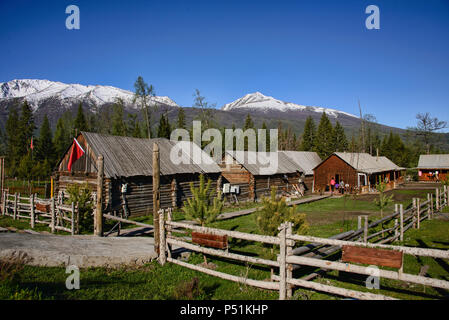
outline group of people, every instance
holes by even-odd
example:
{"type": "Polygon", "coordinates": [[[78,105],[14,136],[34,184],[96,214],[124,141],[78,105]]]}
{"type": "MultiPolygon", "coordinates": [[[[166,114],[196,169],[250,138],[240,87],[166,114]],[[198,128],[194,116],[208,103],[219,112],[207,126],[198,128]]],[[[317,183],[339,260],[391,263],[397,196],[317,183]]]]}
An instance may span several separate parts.
{"type": "Polygon", "coordinates": [[[346,190],[350,189],[349,188],[349,184],[346,183],[342,180],[338,182],[336,181],[334,177],[332,177],[330,181],[330,187],[332,196],[333,195],[335,191],[339,193],[344,194],[346,190]]]}
{"type": "Polygon", "coordinates": [[[429,177],[432,181],[435,177],[436,182],[439,182],[439,172],[437,171],[434,172],[430,171],[429,173],[429,177]]]}

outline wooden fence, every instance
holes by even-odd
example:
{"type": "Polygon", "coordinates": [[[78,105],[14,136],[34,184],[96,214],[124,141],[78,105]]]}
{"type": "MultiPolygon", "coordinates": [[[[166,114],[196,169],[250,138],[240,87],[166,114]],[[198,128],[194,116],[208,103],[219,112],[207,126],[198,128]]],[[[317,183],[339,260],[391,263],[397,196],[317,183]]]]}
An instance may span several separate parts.
{"type": "Polygon", "coordinates": [[[70,205],[66,205],[62,204],[62,198],[57,201],[53,198],[47,199],[38,198],[35,194],[32,194],[28,197],[21,196],[21,193],[10,194],[4,191],[2,197],[2,216],[11,216],[14,220],[23,219],[30,219],[30,226],[33,230],[36,224],[47,224],[53,233],[57,230],[68,232],[73,235],[79,233],[79,212],[77,206],[73,203],[70,205]]]}
{"type": "MultiPolygon", "coordinates": [[[[300,279],[294,279],[293,270],[301,266],[307,266],[319,268],[323,270],[335,270],[365,275],[372,275],[372,268],[346,262],[325,260],[325,258],[340,251],[342,247],[349,248],[372,248],[376,255],[385,254],[385,250],[418,256],[426,256],[437,258],[449,259],[449,250],[428,249],[385,244],[397,240],[403,240],[404,233],[411,228],[420,228],[420,222],[426,219],[432,219],[435,214],[448,204],[449,191],[446,187],[442,190],[437,188],[434,195],[428,194],[427,200],[423,202],[415,198],[411,207],[405,210],[402,205],[396,205],[395,213],[368,224],[368,217],[359,217],[358,229],[342,233],[330,238],[326,238],[298,235],[293,234],[291,222],[280,225],[278,236],[267,236],[213,228],[204,227],[172,221],[170,213],[165,218],[165,211],[160,209],[159,214],[160,250],[159,261],[162,265],[169,262],[224,279],[260,288],[279,291],[279,299],[283,300],[292,296],[292,291],[295,286],[347,297],[359,299],[380,300],[388,300],[394,298],[383,295],[340,288],[311,281],[318,273],[313,273],[300,279]],[[173,245],[196,252],[219,257],[278,269],[280,274],[271,276],[271,281],[264,281],[228,274],[178,260],[172,257],[173,245]],[[191,242],[184,237],[173,236],[174,232],[184,231],[183,229],[218,236],[222,236],[274,245],[280,249],[276,260],[271,260],[259,257],[201,246],[191,242]],[[309,244],[294,248],[298,242],[305,242],[309,244]],[[366,221],[362,227],[362,218],[366,221]],[[380,225],[382,230],[377,229],[380,225]]],[[[449,281],[409,274],[403,272],[403,260],[401,255],[401,264],[397,271],[378,269],[379,277],[420,284],[449,290],[449,281]]]]}

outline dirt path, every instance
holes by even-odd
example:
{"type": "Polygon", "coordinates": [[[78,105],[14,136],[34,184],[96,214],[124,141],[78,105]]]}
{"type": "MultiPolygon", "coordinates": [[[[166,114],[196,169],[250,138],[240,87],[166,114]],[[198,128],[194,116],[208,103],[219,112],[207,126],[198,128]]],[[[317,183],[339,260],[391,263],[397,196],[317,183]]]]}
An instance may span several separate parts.
{"type": "Polygon", "coordinates": [[[156,258],[157,257],[153,247],[154,242],[153,238],[147,237],[113,237],[103,238],[92,236],[66,236],[5,232],[0,233],[0,259],[9,259],[20,256],[26,257],[26,263],[32,265],[46,266],[75,265],[81,268],[86,267],[117,267],[121,265],[131,266],[144,264],[156,258]]]}

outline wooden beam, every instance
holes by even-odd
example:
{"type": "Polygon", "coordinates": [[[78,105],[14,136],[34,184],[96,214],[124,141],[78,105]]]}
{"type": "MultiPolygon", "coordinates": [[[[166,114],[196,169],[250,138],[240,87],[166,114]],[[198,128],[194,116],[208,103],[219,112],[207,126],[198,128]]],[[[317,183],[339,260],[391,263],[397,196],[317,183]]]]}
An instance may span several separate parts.
{"type": "MultiPolygon", "coordinates": [[[[305,265],[329,269],[360,274],[367,275],[371,275],[371,270],[364,266],[360,266],[352,264],[345,263],[311,258],[294,256],[289,256],[291,257],[287,257],[287,262],[292,263],[305,265]]],[[[379,276],[383,278],[398,280],[431,286],[445,289],[449,289],[449,281],[417,276],[409,274],[398,272],[379,269],[379,276]]]]}
{"type": "Polygon", "coordinates": [[[99,155],[97,161],[97,167],[98,171],[97,178],[97,191],[96,198],[95,221],[95,226],[94,231],[96,236],[103,237],[103,214],[102,210],[103,200],[103,190],[104,168],[104,159],[102,155],[99,155]]]}
{"type": "Polygon", "coordinates": [[[249,279],[245,277],[241,277],[228,274],[209,269],[195,265],[187,263],[171,258],[167,258],[167,261],[182,266],[189,268],[193,270],[203,272],[203,273],[218,277],[222,279],[228,280],[248,285],[265,289],[275,290],[279,290],[279,282],[273,282],[257,280],[249,279]]]}
{"type": "Polygon", "coordinates": [[[153,143],[153,153],[152,157],[153,171],[153,214],[154,236],[154,244],[155,252],[159,255],[160,240],[159,227],[159,214],[158,214],[160,207],[160,159],[159,148],[157,143],[153,143]]]}

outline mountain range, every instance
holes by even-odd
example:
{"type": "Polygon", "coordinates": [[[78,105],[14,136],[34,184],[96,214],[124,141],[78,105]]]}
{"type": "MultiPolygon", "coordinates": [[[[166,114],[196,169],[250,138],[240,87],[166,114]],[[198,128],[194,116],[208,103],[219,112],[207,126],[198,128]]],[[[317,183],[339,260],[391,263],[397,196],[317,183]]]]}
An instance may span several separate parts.
{"type": "MultiPolygon", "coordinates": [[[[69,111],[75,114],[79,104],[82,103],[85,111],[97,112],[103,108],[110,108],[118,97],[123,100],[126,112],[133,113],[140,113],[139,107],[133,103],[134,92],[110,86],[71,84],[46,80],[32,79],[16,79],[0,84],[0,126],[4,128],[9,110],[13,105],[20,106],[25,99],[32,106],[38,127],[46,113],[53,128],[57,120],[64,112],[69,111]]],[[[260,127],[264,121],[269,128],[276,128],[280,122],[284,128],[291,127],[295,133],[301,134],[307,117],[311,116],[317,124],[323,112],[327,114],[332,123],[339,121],[349,135],[359,131],[360,125],[360,118],[352,114],[335,109],[316,106],[307,106],[289,102],[285,102],[258,92],[246,95],[234,101],[224,105],[219,109],[211,109],[213,117],[221,126],[230,127],[235,124],[237,128],[243,126],[246,115],[250,114],[256,127],[260,127]]],[[[153,113],[153,123],[164,111],[168,116],[170,121],[176,121],[178,111],[180,106],[168,96],[154,96],[151,101],[159,107],[153,113]]],[[[201,110],[196,108],[183,106],[186,116],[187,123],[195,119],[201,110]]],[[[378,124],[379,131],[386,133],[390,131],[405,135],[406,130],[378,124]]],[[[446,140],[449,144],[449,134],[444,134],[446,140]]]]}

